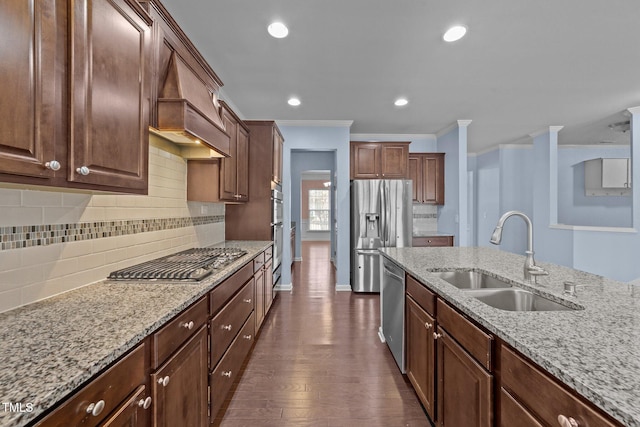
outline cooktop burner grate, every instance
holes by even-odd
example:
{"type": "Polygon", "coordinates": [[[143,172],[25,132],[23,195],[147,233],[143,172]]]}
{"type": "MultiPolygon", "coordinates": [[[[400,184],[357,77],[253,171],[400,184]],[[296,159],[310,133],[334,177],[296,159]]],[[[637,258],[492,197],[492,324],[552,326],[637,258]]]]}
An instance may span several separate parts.
{"type": "Polygon", "coordinates": [[[107,277],[112,280],[126,280],[130,281],[141,280],[193,281],[200,281],[209,275],[216,269],[220,269],[240,257],[245,255],[248,251],[237,248],[194,248],[112,272],[107,277]]]}

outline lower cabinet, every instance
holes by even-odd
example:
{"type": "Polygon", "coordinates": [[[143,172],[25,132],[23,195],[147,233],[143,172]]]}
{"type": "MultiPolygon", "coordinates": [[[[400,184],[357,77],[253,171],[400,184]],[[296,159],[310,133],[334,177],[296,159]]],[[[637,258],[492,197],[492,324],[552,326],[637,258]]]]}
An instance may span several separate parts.
{"type": "Polygon", "coordinates": [[[453,236],[416,236],[412,238],[412,247],[442,247],[453,246],[453,236]]]}
{"type": "Polygon", "coordinates": [[[147,381],[145,377],[148,367],[146,355],[147,342],[143,343],[129,353],[99,376],[77,392],[45,418],[34,425],[38,427],[64,427],[80,425],[90,427],[101,425],[118,426],[146,426],[152,400],[145,385],[147,381]]]}
{"type": "Polygon", "coordinates": [[[207,373],[208,359],[208,339],[207,328],[203,325],[194,336],[190,339],[158,369],[151,375],[152,387],[152,394],[154,402],[153,421],[154,426],[174,427],[179,426],[206,426],[208,419],[207,373]]]}

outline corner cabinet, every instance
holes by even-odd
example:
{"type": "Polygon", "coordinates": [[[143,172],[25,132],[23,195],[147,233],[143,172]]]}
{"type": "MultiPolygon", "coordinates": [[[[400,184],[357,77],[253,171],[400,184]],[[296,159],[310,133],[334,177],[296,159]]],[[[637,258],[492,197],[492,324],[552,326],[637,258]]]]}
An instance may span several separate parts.
{"type": "Polygon", "coordinates": [[[444,189],[445,182],[444,175],[444,153],[409,153],[409,172],[410,178],[413,182],[413,203],[444,205],[444,198],[445,194],[444,189]]]}
{"type": "Polygon", "coordinates": [[[149,61],[152,19],[135,0],[88,0],[27,2],[11,0],[0,5],[0,32],[5,49],[0,49],[0,61],[5,65],[0,72],[3,81],[16,82],[9,87],[0,111],[0,180],[19,183],[146,194],[148,182],[148,136],[150,77],[149,61]]]}
{"type": "Polygon", "coordinates": [[[350,179],[409,179],[409,146],[410,142],[366,142],[352,141],[350,144],[350,179]]]}

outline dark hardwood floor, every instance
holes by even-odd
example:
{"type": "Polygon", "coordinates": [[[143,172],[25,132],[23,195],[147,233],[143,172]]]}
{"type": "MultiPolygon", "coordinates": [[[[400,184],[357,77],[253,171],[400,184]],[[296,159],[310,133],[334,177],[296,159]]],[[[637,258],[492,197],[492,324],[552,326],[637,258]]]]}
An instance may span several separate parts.
{"type": "Polygon", "coordinates": [[[296,262],[293,274],[293,291],[279,293],[258,337],[253,352],[244,367],[231,399],[225,402],[226,411],[222,418],[216,419],[216,424],[224,427],[247,426],[382,426],[430,426],[427,418],[412,388],[399,371],[386,344],[381,343],[377,335],[379,324],[379,295],[336,292],[334,270],[329,258],[329,242],[303,242],[303,262],[296,262]]]}

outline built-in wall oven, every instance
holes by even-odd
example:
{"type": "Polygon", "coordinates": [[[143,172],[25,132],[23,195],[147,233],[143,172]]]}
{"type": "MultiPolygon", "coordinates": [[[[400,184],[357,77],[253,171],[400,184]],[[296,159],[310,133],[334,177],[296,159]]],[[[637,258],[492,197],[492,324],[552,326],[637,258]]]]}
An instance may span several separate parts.
{"type": "Polygon", "coordinates": [[[273,188],[271,197],[272,207],[272,218],[271,222],[272,232],[272,239],[274,243],[273,265],[274,285],[280,284],[282,254],[284,241],[283,240],[283,194],[279,188],[273,188]]]}

